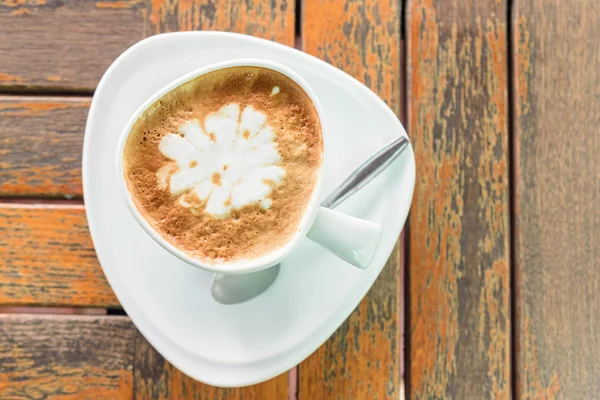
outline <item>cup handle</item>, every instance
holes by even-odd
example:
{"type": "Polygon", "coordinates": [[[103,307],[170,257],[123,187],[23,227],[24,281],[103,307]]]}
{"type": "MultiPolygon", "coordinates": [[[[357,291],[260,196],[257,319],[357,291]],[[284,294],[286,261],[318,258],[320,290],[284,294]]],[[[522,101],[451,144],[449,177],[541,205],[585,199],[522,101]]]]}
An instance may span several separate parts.
{"type": "MultiPolygon", "coordinates": [[[[364,269],[369,265],[379,245],[381,234],[381,226],[376,223],[349,216],[321,206],[315,220],[307,236],[327,249],[356,267],[364,269]]],[[[235,304],[244,302],[253,298],[265,291],[274,282],[278,275],[280,266],[277,265],[268,269],[243,275],[235,275],[215,274],[211,286],[211,294],[216,301],[222,304],[235,304]]]]}
{"type": "Polygon", "coordinates": [[[375,254],[381,238],[381,228],[380,224],[350,216],[324,207],[320,207],[315,220],[307,236],[309,238],[356,267],[363,269],[367,268],[375,254]]]}

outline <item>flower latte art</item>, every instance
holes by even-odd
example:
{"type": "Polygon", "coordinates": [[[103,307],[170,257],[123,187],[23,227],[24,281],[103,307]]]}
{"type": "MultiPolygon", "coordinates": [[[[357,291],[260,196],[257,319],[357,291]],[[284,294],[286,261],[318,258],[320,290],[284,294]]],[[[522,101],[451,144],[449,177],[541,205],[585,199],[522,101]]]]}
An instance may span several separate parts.
{"type": "Polygon", "coordinates": [[[202,75],[168,92],[143,112],[131,129],[125,143],[123,155],[123,172],[128,190],[135,207],[152,228],[166,240],[191,256],[207,263],[224,265],[230,261],[258,258],[283,247],[296,235],[315,187],[321,166],[323,149],[320,119],[310,98],[294,81],[275,71],[257,67],[231,67],[202,75]]]}
{"type": "Polygon", "coordinates": [[[247,105],[241,112],[239,104],[228,104],[205,118],[204,129],[197,119],[189,121],[180,126],[178,133],[164,136],[159,145],[159,149],[163,155],[175,163],[163,166],[157,173],[159,186],[164,189],[168,186],[173,195],[183,194],[180,198],[179,204],[188,208],[194,208],[194,202],[189,200],[190,194],[194,195],[201,201],[206,201],[204,211],[218,218],[222,218],[229,215],[232,209],[239,209],[253,203],[259,203],[263,209],[270,209],[272,201],[268,198],[273,189],[280,185],[285,175],[285,169],[277,165],[281,160],[275,141],[275,134],[270,126],[266,124],[267,116],[247,105]]]}

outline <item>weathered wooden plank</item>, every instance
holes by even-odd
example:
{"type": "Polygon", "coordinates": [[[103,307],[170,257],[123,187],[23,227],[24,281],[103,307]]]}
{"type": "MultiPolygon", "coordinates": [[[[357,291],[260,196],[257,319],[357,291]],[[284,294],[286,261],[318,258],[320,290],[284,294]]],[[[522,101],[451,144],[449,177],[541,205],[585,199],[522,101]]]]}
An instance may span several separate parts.
{"type": "Polygon", "coordinates": [[[398,399],[400,395],[400,307],[400,280],[401,256],[400,245],[397,245],[381,275],[366,297],[330,339],[313,354],[299,365],[299,381],[298,396],[299,400],[325,399],[398,399]]]}
{"type": "Polygon", "coordinates": [[[410,220],[408,281],[409,285],[408,343],[410,347],[407,367],[409,398],[419,399],[446,398],[469,399],[508,398],[511,392],[510,375],[510,328],[509,187],[507,109],[507,1],[477,1],[409,0],[407,8],[407,86],[408,128],[415,151],[417,176],[410,220]]]}
{"type": "Polygon", "coordinates": [[[83,134],[90,102],[90,98],[52,97],[29,97],[1,96],[0,101],[0,196],[82,196],[81,177],[81,151],[83,144],[83,134]]]}
{"type": "Polygon", "coordinates": [[[135,399],[202,399],[243,400],[288,399],[288,375],[284,374],[267,382],[249,387],[236,389],[222,389],[202,384],[182,374],[158,354],[135,328],[126,316],[87,316],[0,314],[0,397],[8,399],[32,398],[73,399],[88,398],[135,399]]]}
{"type": "Polygon", "coordinates": [[[83,206],[4,204],[0,206],[0,305],[43,305],[97,307],[118,306],[118,302],[108,284],[99,265],[88,230],[83,206]]]}
{"type": "Polygon", "coordinates": [[[175,368],[151,347],[149,343],[138,332],[135,348],[135,373],[134,378],[135,398],[140,400],[151,399],[157,400],[162,399],[190,399],[240,400],[287,399],[289,382],[287,373],[260,384],[242,388],[236,388],[228,389],[215,387],[203,384],[190,378],[175,368]]]}
{"type": "Polygon", "coordinates": [[[531,0],[516,0],[513,11],[514,87],[515,98],[514,139],[516,188],[515,243],[516,331],[517,335],[516,370],[516,393],[518,398],[533,399],[548,398],[583,399],[597,398],[600,391],[600,325],[597,320],[600,313],[600,166],[598,162],[600,151],[600,75],[600,4],[593,0],[550,2],[531,0]]]}
{"type": "Polygon", "coordinates": [[[286,0],[216,0],[192,0],[188,1],[166,0],[110,0],[104,1],[47,0],[43,1],[5,1],[0,4],[0,65],[0,87],[16,89],[44,87],[58,89],[91,90],[95,87],[102,74],[114,59],[129,46],[147,36],[162,32],[185,30],[224,30],[250,34],[292,45],[294,38],[294,3],[286,0]]]}
{"type": "MultiPolygon", "coordinates": [[[[366,298],[332,338],[325,343],[316,353],[300,365],[299,399],[323,398],[397,398],[399,394],[401,316],[402,312],[401,300],[403,257],[400,243],[391,256],[388,264],[366,298]]],[[[400,115],[401,105],[400,46],[401,2],[314,0],[308,0],[304,2],[303,39],[304,50],[325,60],[353,75],[373,89],[400,115]]]]}
{"type": "MultiPolygon", "coordinates": [[[[402,245],[397,245],[382,273],[366,297],[348,319],[324,345],[299,366],[299,380],[298,395],[301,400],[322,399],[399,399],[400,367],[400,315],[402,311],[400,301],[401,291],[402,245]]],[[[401,2],[386,0],[303,0],[302,44],[305,51],[323,59],[359,79],[372,89],[400,116],[401,80],[400,72],[401,2]]]]}
{"type": "Polygon", "coordinates": [[[133,377],[135,329],[127,317],[52,316],[0,314],[0,397],[7,399],[35,398],[70,399],[94,398],[131,399],[133,395],[134,381],[133,377]]]}

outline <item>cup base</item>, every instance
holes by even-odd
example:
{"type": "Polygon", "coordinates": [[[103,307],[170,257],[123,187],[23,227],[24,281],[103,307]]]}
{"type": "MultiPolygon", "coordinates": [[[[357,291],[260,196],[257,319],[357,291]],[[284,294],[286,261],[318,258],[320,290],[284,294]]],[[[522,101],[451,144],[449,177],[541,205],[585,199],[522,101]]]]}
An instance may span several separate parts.
{"type": "Polygon", "coordinates": [[[211,284],[211,294],[214,300],[225,305],[230,305],[242,303],[251,300],[264,292],[275,282],[280,270],[280,264],[276,264],[275,266],[259,271],[251,273],[238,275],[218,274],[214,274],[211,284]]]}

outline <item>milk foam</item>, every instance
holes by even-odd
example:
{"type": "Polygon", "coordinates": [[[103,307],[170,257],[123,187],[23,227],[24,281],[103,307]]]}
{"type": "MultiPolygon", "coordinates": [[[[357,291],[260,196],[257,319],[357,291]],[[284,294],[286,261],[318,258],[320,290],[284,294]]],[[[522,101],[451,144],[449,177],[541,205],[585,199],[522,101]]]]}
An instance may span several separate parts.
{"type": "Polygon", "coordinates": [[[180,195],[179,204],[196,212],[196,205],[185,198],[187,194],[193,193],[202,201],[206,201],[204,211],[218,218],[226,218],[233,209],[239,209],[247,205],[258,203],[264,209],[270,209],[271,201],[268,197],[273,189],[280,185],[286,173],[285,169],[277,164],[281,159],[275,140],[275,134],[270,126],[266,124],[267,116],[248,105],[241,112],[239,104],[230,103],[205,118],[204,128],[198,119],[193,119],[181,125],[178,132],[165,135],[159,145],[160,152],[173,162],[166,165],[157,171],[157,179],[159,187],[167,189],[174,195],[180,195]]]}

